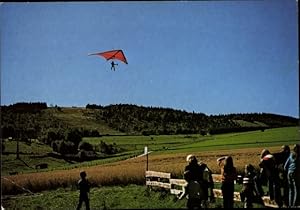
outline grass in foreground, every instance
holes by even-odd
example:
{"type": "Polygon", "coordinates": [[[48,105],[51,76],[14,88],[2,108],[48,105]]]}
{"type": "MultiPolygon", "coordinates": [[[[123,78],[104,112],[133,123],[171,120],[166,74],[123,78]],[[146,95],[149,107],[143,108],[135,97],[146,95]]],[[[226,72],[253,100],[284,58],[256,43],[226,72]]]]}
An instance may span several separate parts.
{"type": "MultiPolygon", "coordinates": [[[[92,188],[90,195],[90,203],[91,209],[98,209],[96,210],[105,209],[186,209],[186,199],[178,200],[175,195],[170,194],[169,191],[149,190],[146,186],[138,185],[129,185],[127,186],[120,186],[108,187],[92,188]]],[[[1,200],[5,209],[76,209],[79,194],[78,190],[68,188],[63,190],[62,188],[54,191],[47,191],[31,196],[22,195],[8,199],[1,200]]],[[[222,207],[222,199],[216,199],[216,202],[209,205],[209,208],[218,208],[222,207]]],[[[235,202],[235,207],[242,207],[242,202],[235,202]]]]}

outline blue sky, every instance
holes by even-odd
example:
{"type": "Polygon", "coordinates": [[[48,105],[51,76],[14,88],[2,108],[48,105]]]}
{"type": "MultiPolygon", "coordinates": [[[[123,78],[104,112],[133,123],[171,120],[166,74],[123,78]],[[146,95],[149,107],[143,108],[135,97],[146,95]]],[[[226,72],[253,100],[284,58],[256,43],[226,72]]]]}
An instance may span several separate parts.
{"type": "Polygon", "coordinates": [[[129,2],[73,2],[5,3],[0,6],[1,32],[1,105],[7,105],[19,102],[45,102],[49,105],[84,107],[88,104],[108,105],[113,104],[133,104],[145,106],[165,107],[214,115],[220,114],[264,112],[299,117],[299,82],[297,2],[293,0],[274,0],[270,1],[199,1],[129,2]],[[107,51],[114,49],[123,49],[129,65],[119,62],[116,71],[110,71],[110,62],[101,57],[86,55],[90,53],[107,51]]]}

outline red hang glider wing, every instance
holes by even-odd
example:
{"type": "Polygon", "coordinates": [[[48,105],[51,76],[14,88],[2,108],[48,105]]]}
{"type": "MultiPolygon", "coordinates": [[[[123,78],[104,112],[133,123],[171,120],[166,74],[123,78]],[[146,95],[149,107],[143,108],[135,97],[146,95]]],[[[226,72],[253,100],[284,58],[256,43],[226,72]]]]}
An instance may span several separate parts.
{"type": "Polygon", "coordinates": [[[111,50],[113,51],[109,51],[98,53],[88,54],[91,55],[96,55],[103,56],[106,60],[115,59],[119,60],[125,63],[125,64],[129,64],[128,63],[124,54],[122,50],[111,50]]]}

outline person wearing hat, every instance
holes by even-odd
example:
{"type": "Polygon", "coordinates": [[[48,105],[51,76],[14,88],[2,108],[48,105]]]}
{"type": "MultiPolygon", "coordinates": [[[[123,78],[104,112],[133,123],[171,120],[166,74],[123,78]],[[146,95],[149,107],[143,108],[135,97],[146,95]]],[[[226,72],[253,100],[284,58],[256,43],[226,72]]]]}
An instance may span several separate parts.
{"type": "Polygon", "coordinates": [[[191,179],[192,180],[194,180],[200,182],[202,181],[203,172],[203,168],[199,165],[197,160],[195,156],[196,155],[191,154],[186,157],[186,161],[188,162],[188,165],[186,166],[184,171],[190,171],[191,179]]]}
{"type": "Polygon", "coordinates": [[[212,190],[213,188],[213,182],[211,174],[211,172],[208,168],[206,164],[202,163],[199,164],[195,155],[191,154],[186,157],[186,162],[187,160],[188,164],[185,168],[184,173],[184,178],[187,182],[188,183],[186,187],[184,188],[184,192],[180,195],[179,199],[181,199],[185,196],[187,197],[188,201],[187,200],[187,205],[188,209],[194,209],[205,208],[208,200],[208,196],[210,193],[210,201],[213,202],[214,200],[214,195],[212,190]],[[208,187],[210,187],[211,191],[209,193],[208,191],[208,187]]]}

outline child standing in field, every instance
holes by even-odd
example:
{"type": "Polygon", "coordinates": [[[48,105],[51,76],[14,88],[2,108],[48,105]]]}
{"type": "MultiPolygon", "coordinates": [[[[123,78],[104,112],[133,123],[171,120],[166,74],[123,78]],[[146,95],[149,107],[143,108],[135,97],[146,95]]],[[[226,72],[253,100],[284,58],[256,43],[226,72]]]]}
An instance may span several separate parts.
{"type": "Polygon", "coordinates": [[[79,200],[78,207],[77,205],[77,210],[81,209],[82,203],[85,202],[86,208],[86,210],[90,210],[89,203],[89,198],[90,184],[88,180],[86,178],[87,175],[85,171],[81,171],[80,174],[81,179],[78,182],[78,187],[80,191],[79,200]]]}

